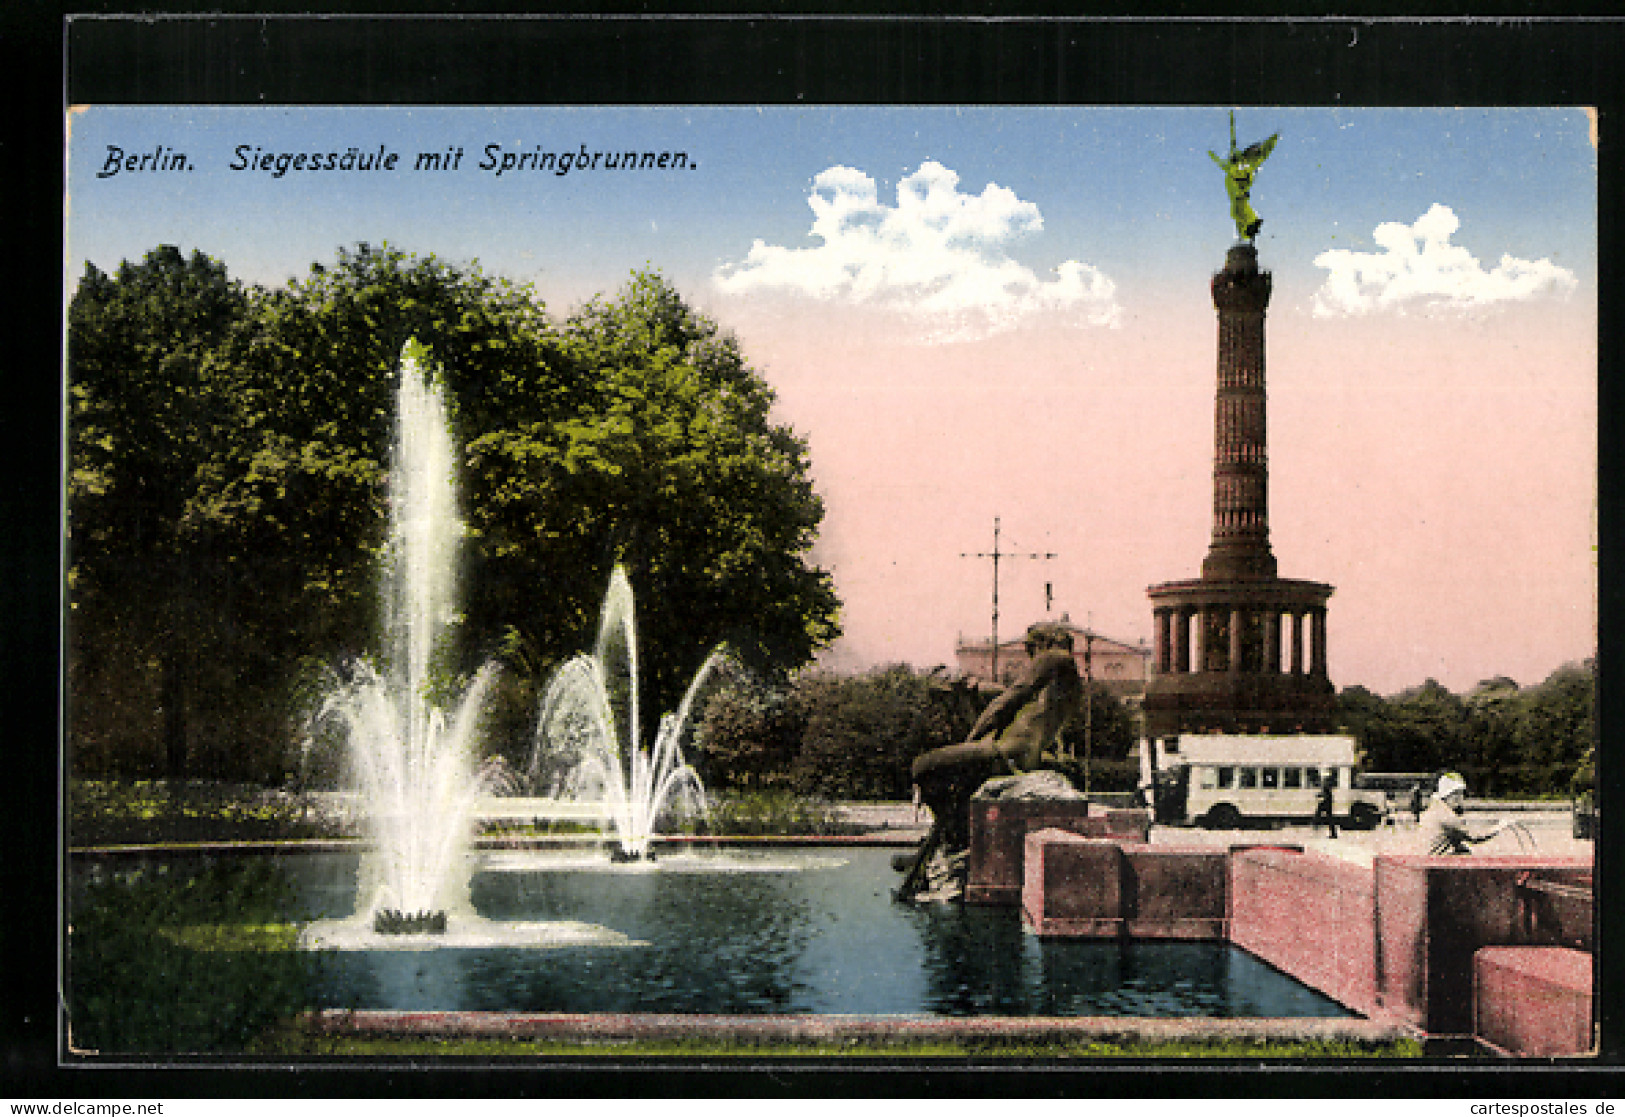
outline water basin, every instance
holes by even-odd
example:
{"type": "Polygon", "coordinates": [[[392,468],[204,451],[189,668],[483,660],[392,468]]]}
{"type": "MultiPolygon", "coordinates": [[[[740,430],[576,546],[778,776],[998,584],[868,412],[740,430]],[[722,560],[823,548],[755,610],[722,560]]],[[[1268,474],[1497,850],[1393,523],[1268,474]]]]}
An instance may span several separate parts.
{"type": "MultiPolygon", "coordinates": [[[[321,1008],[578,1013],[628,1012],[734,1014],[809,1013],[946,1016],[1349,1017],[1342,1006],[1227,943],[1042,941],[1025,929],[1015,908],[896,904],[890,849],[850,848],[839,850],[712,851],[669,855],[651,864],[616,866],[589,852],[494,851],[477,855],[469,889],[477,919],[501,926],[560,925],[594,930],[576,941],[539,934],[545,945],[440,942],[431,949],[371,949],[357,942],[329,956],[321,1008]]],[[[339,920],[354,911],[356,856],[325,854],[287,859],[306,904],[318,916],[339,920]]]]}

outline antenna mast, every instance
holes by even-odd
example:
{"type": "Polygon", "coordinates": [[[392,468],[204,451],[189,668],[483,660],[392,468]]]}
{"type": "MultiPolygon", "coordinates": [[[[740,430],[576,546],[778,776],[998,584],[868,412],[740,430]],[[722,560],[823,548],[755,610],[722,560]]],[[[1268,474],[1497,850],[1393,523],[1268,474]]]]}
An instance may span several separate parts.
{"type": "Polygon", "coordinates": [[[1001,559],[1014,558],[1049,560],[1059,556],[1055,553],[1020,553],[1004,552],[1000,550],[1001,519],[996,516],[994,523],[994,539],[992,551],[975,553],[962,552],[960,557],[967,557],[992,560],[991,649],[990,672],[994,685],[999,682],[998,667],[999,645],[998,631],[999,611],[999,566],[1001,559]]]}

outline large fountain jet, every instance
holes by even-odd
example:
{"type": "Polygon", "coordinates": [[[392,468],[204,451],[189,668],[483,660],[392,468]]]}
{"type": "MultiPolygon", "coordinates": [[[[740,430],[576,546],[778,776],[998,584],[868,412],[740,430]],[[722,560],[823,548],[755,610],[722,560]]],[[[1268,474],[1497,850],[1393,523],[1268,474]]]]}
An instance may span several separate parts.
{"type": "Polygon", "coordinates": [[[465,856],[475,807],[485,788],[474,759],[475,725],[494,669],[487,664],[448,707],[436,703],[432,672],[447,629],[455,620],[457,554],[463,534],[455,490],[455,458],[443,389],[429,374],[426,349],[413,340],[402,350],[397,420],[389,477],[390,532],[383,579],[389,654],[382,671],[367,663],[358,664],[352,678],[329,698],[320,716],[341,718],[347,732],[349,769],[361,795],[369,847],[362,870],[363,897],[377,926],[393,930],[444,930],[446,909],[466,906],[465,856]]]}
{"type": "Polygon", "coordinates": [[[616,566],[603,604],[594,652],[571,659],[554,676],[543,700],[529,774],[535,782],[543,756],[569,768],[565,797],[596,804],[619,859],[641,860],[651,856],[651,843],[664,816],[676,812],[704,811],[705,791],[697,773],[685,762],[682,746],[690,733],[696,704],[718,677],[727,655],[720,649],[712,651],[692,680],[676,711],[662,716],[651,746],[645,747],[641,733],[638,658],[633,592],[624,570],[616,566]]]}
{"type": "Polygon", "coordinates": [[[301,941],[311,948],[420,951],[448,947],[635,946],[620,932],[578,921],[493,921],[476,914],[469,895],[474,817],[494,782],[476,763],[476,728],[495,667],[486,664],[459,695],[448,693],[444,638],[456,619],[458,554],[464,534],[455,488],[456,460],[443,388],[429,373],[427,350],[413,340],[403,350],[388,484],[390,533],[381,579],[388,637],[382,665],[362,661],[327,700],[318,715],[318,726],[332,718],[344,728],[348,777],[359,792],[367,846],[362,858],[354,917],[317,921],[305,929],[301,941]]]}

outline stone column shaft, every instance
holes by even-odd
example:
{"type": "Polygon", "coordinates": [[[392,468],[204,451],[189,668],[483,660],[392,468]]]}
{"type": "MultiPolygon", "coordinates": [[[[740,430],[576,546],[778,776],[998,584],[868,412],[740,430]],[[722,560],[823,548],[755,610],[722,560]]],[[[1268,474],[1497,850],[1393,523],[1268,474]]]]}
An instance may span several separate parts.
{"type": "Polygon", "coordinates": [[[1213,276],[1211,291],[1218,319],[1218,354],[1213,485],[1213,530],[1209,553],[1203,564],[1203,577],[1275,577],[1276,565],[1269,546],[1267,439],[1265,369],[1265,314],[1271,292],[1271,275],[1258,269],[1256,251],[1249,243],[1231,247],[1223,270],[1213,276]]]}

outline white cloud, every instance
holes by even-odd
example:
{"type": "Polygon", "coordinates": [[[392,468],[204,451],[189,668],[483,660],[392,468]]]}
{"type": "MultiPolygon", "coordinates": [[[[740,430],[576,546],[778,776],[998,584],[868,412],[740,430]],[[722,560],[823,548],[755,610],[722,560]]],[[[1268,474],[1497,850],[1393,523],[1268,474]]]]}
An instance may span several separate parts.
{"type": "Polygon", "coordinates": [[[956,172],[930,160],[899,182],[895,207],[880,201],[874,180],[854,167],[832,166],[815,177],[808,203],[815,216],[809,233],[821,244],[795,249],[756,240],[744,260],[721,267],[713,278],[720,290],[737,295],[776,289],[820,299],[837,300],[899,311],[919,320],[930,340],[969,340],[1009,330],[1031,315],[1050,311],[1093,325],[1117,325],[1121,317],[1112,280],[1096,268],[1070,259],[1057,266],[1054,279],[1042,279],[1007,254],[1010,243],[1043,230],[1043,219],[1036,205],[991,182],[978,196],[959,192],[956,172]]]}
{"type": "Polygon", "coordinates": [[[1330,273],[1314,297],[1314,313],[1319,316],[1353,315],[1417,305],[1465,309],[1571,291],[1577,282],[1573,273],[1547,260],[1527,261],[1504,254],[1494,268],[1488,271],[1467,249],[1449,242],[1461,223],[1450,207],[1436,203],[1411,226],[1391,221],[1377,226],[1372,237],[1381,252],[1358,252],[1341,248],[1320,253],[1312,262],[1330,273]]]}

